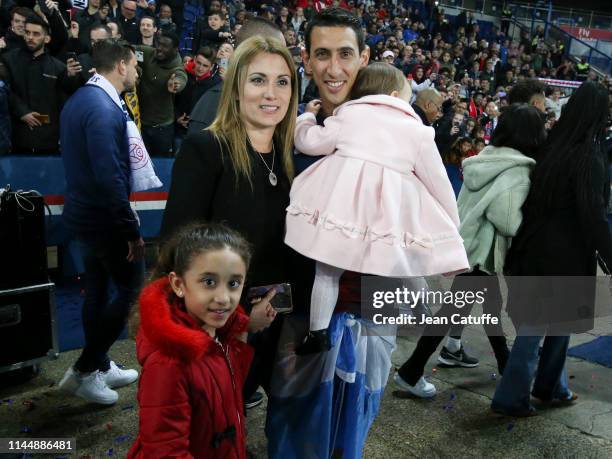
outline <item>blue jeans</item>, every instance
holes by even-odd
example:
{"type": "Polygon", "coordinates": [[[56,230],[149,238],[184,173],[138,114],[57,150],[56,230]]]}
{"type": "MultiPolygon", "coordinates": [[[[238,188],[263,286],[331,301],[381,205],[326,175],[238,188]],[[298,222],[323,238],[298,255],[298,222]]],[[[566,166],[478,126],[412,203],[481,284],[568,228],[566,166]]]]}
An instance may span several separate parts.
{"type": "Polygon", "coordinates": [[[491,406],[495,410],[500,410],[512,415],[519,415],[524,414],[534,409],[530,402],[530,394],[539,399],[547,401],[555,399],[568,399],[573,395],[568,386],[568,379],[565,367],[566,356],[569,342],[569,336],[545,336],[546,329],[541,327],[521,326],[511,351],[502,379],[496,389],[491,406]],[[544,336],[544,341],[538,362],[538,357],[541,341],[544,336]]]}
{"type": "Polygon", "coordinates": [[[126,259],[128,252],[128,243],[122,237],[97,235],[97,238],[79,238],[85,271],[85,299],[82,311],[82,316],[85,339],[85,347],[74,366],[77,371],[88,373],[96,370],[105,371],[111,366],[107,352],[123,331],[132,305],[136,300],[144,279],[144,259],[129,263],[126,259]],[[114,295],[111,300],[109,288],[112,284],[114,288],[114,295]]]}

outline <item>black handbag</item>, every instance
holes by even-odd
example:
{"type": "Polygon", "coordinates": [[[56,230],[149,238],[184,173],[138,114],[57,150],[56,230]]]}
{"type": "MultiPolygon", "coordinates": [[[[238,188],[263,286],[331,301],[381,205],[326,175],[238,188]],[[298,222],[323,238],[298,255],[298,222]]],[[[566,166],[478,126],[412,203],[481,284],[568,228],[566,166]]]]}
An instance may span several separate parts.
{"type": "Polygon", "coordinates": [[[0,290],[17,288],[32,285],[48,283],[46,243],[45,238],[45,205],[43,196],[38,191],[12,191],[8,185],[6,188],[0,188],[0,252],[1,256],[0,271],[0,290]]]}

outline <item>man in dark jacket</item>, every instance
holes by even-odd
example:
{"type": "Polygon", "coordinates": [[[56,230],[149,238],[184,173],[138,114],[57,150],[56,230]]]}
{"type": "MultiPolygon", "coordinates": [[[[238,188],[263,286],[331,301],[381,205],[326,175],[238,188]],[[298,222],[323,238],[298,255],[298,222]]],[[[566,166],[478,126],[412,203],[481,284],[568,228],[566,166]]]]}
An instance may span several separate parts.
{"type": "Polygon", "coordinates": [[[50,42],[49,25],[37,16],[31,16],[26,20],[25,31],[26,49],[16,49],[2,56],[7,73],[7,81],[11,89],[10,105],[13,116],[13,153],[46,155],[58,153],[59,126],[59,114],[66,94],[70,94],[78,88],[79,82],[77,76],[81,69],[77,61],[69,61],[68,67],[47,53],[46,46],[50,42]]]}
{"type": "Polygon", "coordinates": [[[186,87],[176,98],[175,109],[177,120],[178,130],[181,137],[186,133],[189,121],[188,115],[192,112],[193,107],[208,90],[222,83],[215,60],[216,51],[208,47],[204,47],[199,50],[192,61],[185,65],[185,69],[188,75],[188,81],[186,87]]]}
{"type": "Polygon", "coordinates": [[[142,129],[142,136],[150,156],[171,156],[174,137],[174,123],[175,119],[174,106],[174,96],[185,88],[187,81],[187,75],[183,67],[181,58],[178,52],[178,36],[164,31],[158,40],[157,47],[139,46],[139,64],[142,69],[142,74],[139,87],[139,94],[142,129]]]}
{"type": "Polygon", "coordinates": [[[112,37],[112,31],[107,25],[101,24],[97,24],[90,29],[89,36],[89,46],[90,52],[81,54],[76,58],[81,66],[80,78],[83,85],[92,77],[94,72],[93,63],[93,58],[91,52],[91,50],[96,43],[103,40],[108,39],[112,37]]]}
{"type": "MultiPolygon", "coordinates": [[[[45,0],[45,7],[43,11],[48,22],[48,26],[52,40],[47,44],[46,48],[51,55],[56,55],[61,51],[68,40],[68,34],[66,26],[57,5],[51,0],[45,0]]],[[[25,42],[25,25],[26,19],[35,13],[30,8],[22,7],[16,7],[11,10],[11,26],[4,38],[7,46],[1,51],[4,53],[17,49],[27,49],[25,42]]]]}
{"type": "Polygon", "coordinates": [[[99,14],[100,6],[100,0],[89,0],[87,8],[80,11],[76,14],[75,19],[79,26],[79,39],[82,46],[86,49],[89,47],[89,37],[91,28],[101,22],[101,18],[99,14]]]}
{"type": "Polygon", "coordinates": [[[81,244],[86,275],[86,295],[83,307],[83,319],[85,346],[77,362],[67,370],[59,385],[61,389],[94,403],[109,405],[117,401],[118,393],[111,389],[135,382],[138,376],[136,370],[121,370],[107,355],[110,347],[122,332],[131,306],[136,299],[144,277],[144,243],[140,235],[138,219],[129,203],[131,169],[127,128],[127,115],[112,96],[134,88],[137,75],[137,63],[133,49],[111,41],[97,43],[94,49],[94,65],[99,75],[98,85],[87,85],[79,89],[67,103],[61,115],[61,131],[62,157],[66,174],[66,189],[63,219],[66,225],[76,236],[81,244]],[[108,291],[110,284],[114,284],[116,295],[108,302],[108,291]]]}
{"type": "Polygon", "coordinates": [[[18,48],[25,48],[25,21],[29,15],[33,14],[33,11],[24,7],[16,7],[11,10],[10,21],[11,26],[5,34],[4,39],[6,46],[2,51],[5,52],[18,48]]]}
{"type": "Polygon", "coordinates": [[[140,38],[139,22],[136,16],[137,4],[134,0],[124,0],[121,4],[121,14],[118,21],[122,37],[130,43],[133,44],[137,44],[140,38]]]}

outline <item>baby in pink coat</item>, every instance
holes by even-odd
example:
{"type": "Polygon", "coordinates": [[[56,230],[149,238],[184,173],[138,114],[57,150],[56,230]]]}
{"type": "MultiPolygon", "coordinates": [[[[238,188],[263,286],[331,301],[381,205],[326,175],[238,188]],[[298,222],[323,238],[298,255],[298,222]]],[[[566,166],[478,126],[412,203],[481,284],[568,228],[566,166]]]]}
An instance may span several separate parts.
{"type": "Polygon", "coordinates": [[[311,299],[310,332],[305,341],[296,351],[300,354],[319,352],[331,347],[326,331],[338,297],[339,279],[345,270],[387,277],[417,277],[460,272],[469,268],[466,253],[458,230],[459,220],[455,196],[435,144],[433,128],[424,126],[409,104],[411,90],[401,72],[389,64],[377,63],[362,69],[355,82],[350,101],[338,107],[322,126],[317,125],[316,116],[321,103],[314,101],[308,104],[305,113],[298,118],[295,134],[295,148],[302,153],[313,156],[328,155],[298,176],[293,182],[287,214],[285,242],[295,250],[316,261],[316,272],[311,299]]]}

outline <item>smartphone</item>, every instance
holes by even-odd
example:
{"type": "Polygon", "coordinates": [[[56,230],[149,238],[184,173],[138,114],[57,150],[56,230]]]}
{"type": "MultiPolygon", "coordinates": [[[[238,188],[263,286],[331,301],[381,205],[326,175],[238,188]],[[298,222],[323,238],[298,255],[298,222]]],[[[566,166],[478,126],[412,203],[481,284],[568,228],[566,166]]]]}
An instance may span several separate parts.
{"type": "Polygon", "coordinates": [[[288,283],[281,283],[272,285],[253,287],[248,290],[247,297],[249,301],[255,298],[263,298],[269,291],[273,289],[276,291],[276,295],[272,298],[271,303],[272,307],[279,313],[286,314],[293,312],[292,296],[291,285],[288,283]]]}
{"type": "Polygon", "coordinates": [[[35,118],[42,124],[50,124],[50,116],[47,114],[40,114],[38,115],[34,115],[35,118]]]}
{"type": "Polygon", "coordinates": [[[67,60],[73,59],[73,60],[78,62],[77,54],[74,52],[66,52],[67,60]]]}
{"type": "Polygon", "coordinates": [[[227,70],[228,66],[228,58],[221,58],[218,65],[224,69],[225,70],[227,70]]]}

